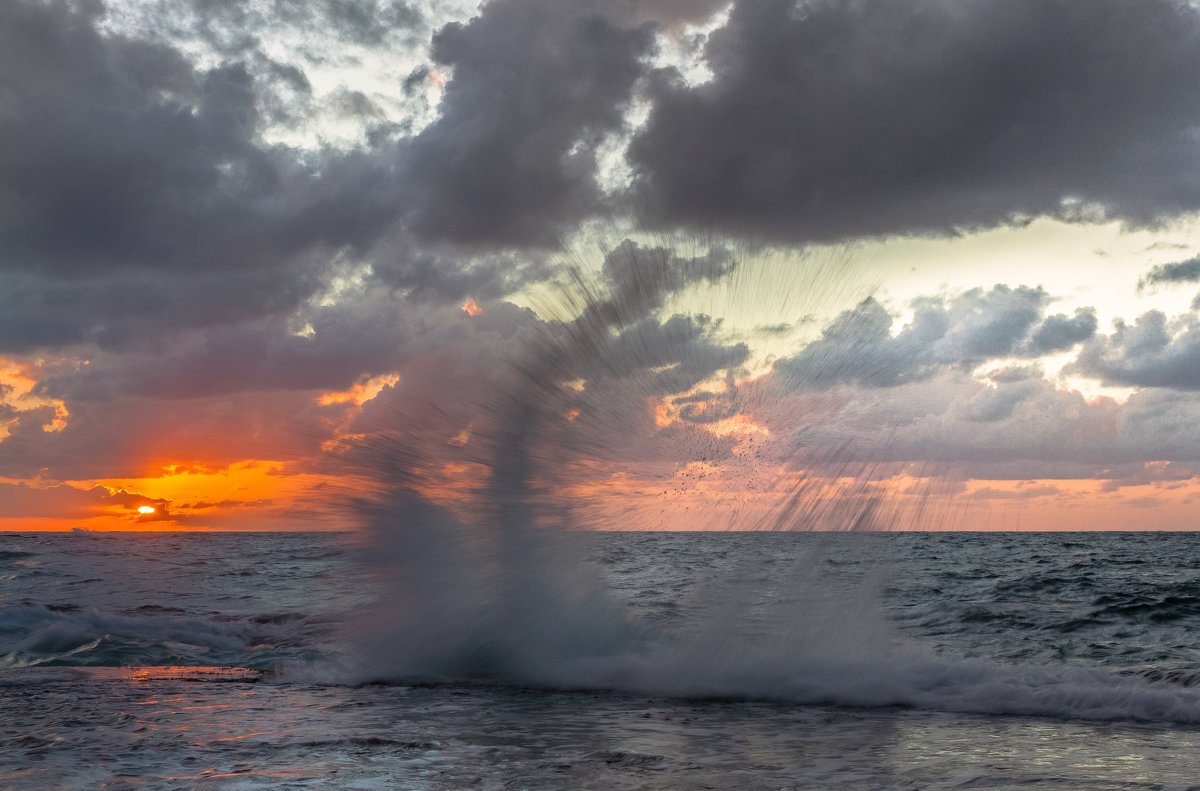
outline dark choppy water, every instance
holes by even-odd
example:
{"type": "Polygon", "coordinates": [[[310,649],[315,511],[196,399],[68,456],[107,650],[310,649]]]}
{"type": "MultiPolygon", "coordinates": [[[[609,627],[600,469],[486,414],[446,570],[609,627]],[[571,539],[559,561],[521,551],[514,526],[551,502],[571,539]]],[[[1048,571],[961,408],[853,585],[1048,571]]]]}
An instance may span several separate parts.
{"type": "MultiPolygon", "coordinates": [[[[385,567],[347,537],[321,534],[78,534],[0,535],[0,788],[931,788],[1200,788],[1200,534],[684,534],[576,534],[552,561],[582,580],[593,572],[609,603],[581,595],[566,625],[532,618],[534,628],[600,638],[572,642],[575,652],[554,652],[525,637],[530,624],[448,590],[437,601],[398,601],[385,567]],[[410,643],[449,635],[462,664],[395,665],[410,643]],[[436,611],[435,629],[393,631],[418,604],[436,611]],[[251,673],[160,669],[164,665],[271,670],[263,678],[251,673]],[[521,634],[521,651],[493,635],[521,634]],[[611,639],[614,608],[625,631],[611,639]]],[[[537,569],[518,565],[478,573],[524,577],[537,569]]]]}

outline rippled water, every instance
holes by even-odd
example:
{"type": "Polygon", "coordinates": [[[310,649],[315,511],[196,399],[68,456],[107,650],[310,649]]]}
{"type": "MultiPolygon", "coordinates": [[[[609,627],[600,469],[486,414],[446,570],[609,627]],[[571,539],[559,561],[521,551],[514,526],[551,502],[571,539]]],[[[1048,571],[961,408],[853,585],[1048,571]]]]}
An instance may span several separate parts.
{"type": "MultiPolygon", "coordinates": [[[[403,608],[370,549],[348,536],[320,534],[82,534],[0,535],[0,788],[1024,788],[1200,788],[1200,536],[1193,534],[578,534],[556,556],[576,577],[594,576],[634,635],[549,666],[512,667],[489,678],[454,678],[442,667],[405,679],[380,655],[398,636],[378,639],[403,608]]],[[[570,610],[586,620],[595,603],[570,610]]]]}

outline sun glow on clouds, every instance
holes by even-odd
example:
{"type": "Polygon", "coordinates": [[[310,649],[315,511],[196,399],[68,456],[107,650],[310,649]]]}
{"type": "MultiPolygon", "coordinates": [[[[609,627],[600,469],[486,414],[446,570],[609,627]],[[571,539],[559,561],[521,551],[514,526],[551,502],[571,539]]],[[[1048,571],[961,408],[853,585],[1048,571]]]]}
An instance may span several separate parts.
{"type": "MultiPolygon", "coordinates": [[[[215,529],[238,530],[283,529],[341,529],[345,527],[334,508],[327,510],[315,495],[330,483],[328,477],[292,471],[288,462],[249,460],[220,469],[166,465],[158,476],[94,482],[114,492],[133,492],[144,503],[133,510],[137,519],[155,519],[153,529],[215,529]]],[[[100,514],[82,524],[91,530],[147,529],[147,523],[128,524],[128,511],[100,514]]],[[[89,482],[75,482],[76,486],[85,486],[89,482]]]]}
{"type": "Polygon", "coordinates": [[[576,522],[591,529],[721,530],[856,529],[909,530],[1126,530],[1140,527],[1130,523],[1127,509],[1154,509],[1155,523],[1140,525],[1147,529],[1194,530],[1194,504],[1200,494],[1200,485],[1193,481],[1139,483],[1135,492],[1120,493],[1096,480],[970,481],[956,486],[935,475],[926,477],[900,472],[865,485],[858,477],[822,477],[819,470],[762,469],[758,488],[749,486],[727,466],[693,462],[680,468],[639,465],[594,469],[589,477],[567,487],[561,493],[577,506],[576,522]]]}
{"type": "Polygon", "coordinates": [[[373,377],[352,387],[345,391],[324,393],[317,400],[318,405],[327,406],[337,404],[352,404],[360,407],[365,403],[373,399],[385,388],[395,385],[400,379],[399,374],[386,374],[373,377]]]}
{"type": "Polygon", "coordinates": [[[70,414],[63,400],[45,398],[35,392],[40,377],[44,375],[43,370],[59,367],[63,362],[54,363],[44,360],[37,360],[33,362],[21,362],[0,356],[0,441],[11,434],[24,417],[33,417],[38,420],[43,432],[59,432],[66,428],[70,414]],[[4,415],[4,406],[11,410],[8,419],[4,415]]]}

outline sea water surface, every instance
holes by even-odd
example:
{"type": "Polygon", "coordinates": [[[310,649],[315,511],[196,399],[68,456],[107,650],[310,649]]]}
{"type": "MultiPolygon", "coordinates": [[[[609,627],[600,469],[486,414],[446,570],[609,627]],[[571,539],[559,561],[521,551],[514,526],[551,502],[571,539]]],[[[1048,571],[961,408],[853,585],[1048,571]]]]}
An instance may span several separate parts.
{"type": "Polygon", "coordinates": [[[522,580],[549,563],[587,582],[588,593],[549,620],[534,600],[531,617],[479,603],[453,589],[436,593],[392,586],[389,574],[411,574],[411,564],[390,571],[374,547],[349,534],[94,533],[0,535],[0,789],[337,788],[486,789],[1200,789],[1200,534],[1130,533],[593,533],[562,536],[553,555],[477,572],[522,580]],[[447,638],[458,661],[412,665],[414,643],[447,638]],[[530,628],[596,637],[565,652],[528,637],[530,628]],[[433,627],[395,629],[423,606],[434,612],[433,627]]]}

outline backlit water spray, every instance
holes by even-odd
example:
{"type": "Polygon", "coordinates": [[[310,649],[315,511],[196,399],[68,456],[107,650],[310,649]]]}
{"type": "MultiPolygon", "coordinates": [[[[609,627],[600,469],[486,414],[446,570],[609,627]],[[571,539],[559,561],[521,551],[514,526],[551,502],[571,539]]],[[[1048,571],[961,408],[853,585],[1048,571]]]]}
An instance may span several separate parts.
{"type": "MultiPolygon", "coordinates": [[[[589,536],[572,528],[658,528],[645,509],[612,510],[591,479],[633,455],[669,466],[750,464],[754,443],[708,431],[709,426],[773,408],[771,391],[747,385],[751,353],[744,343],[718,341],[720,321],[705,313],[663,315],[681,293],[737,285],[737,256],[719,247],[691,257],[627,242],[608,252],[599,277],[573,266],[559,289],[542,294],[537,313],[511,335],[505,372],[479,389],[480,401],[430,432],[375,436],[355,449],[378,472],[378,493],[362,506],[372,534],[372,561],[384,593],[356,625],[354,654],[335,673],[340,680],[400,683],[485,682],[563,689],[614,690],[667,696],[749,698],[857,706],[912,706],[949,711],[1200,721],[1200,695],[1185,686],[1070,666],[1009,665],[943,658],[900,641],[873,603],[884,576],[844,580],[829,563],[832,553],[856,553],[856,539],[843,533],[836,542],[770,543],[740,558],[709,557],[693,573],[712,577],[668,624],[636,618],[607,589],[600,570],[580,560],[589,536]],[[448,491],[425,472],[444,463],[477,470],[475,486],[448,491]],[[647,405],[666,402],[684,419],[654,424],[647,405]],[[438,440],[437,432],[464,420],[469,426],[438,440]]],[[[747,499],[740,525],[727,513],[706,514],[703,494],[695,496],[695,527],[845,531],[886,528],[913,512],[877,485],[889,472],[863,459],[849,438],[844,444],[811,449],[798,442],[763,495],[747,499]]],[[[829,366],[855,365],[856,361],[830,358],[829,366]]]]}

